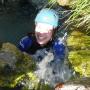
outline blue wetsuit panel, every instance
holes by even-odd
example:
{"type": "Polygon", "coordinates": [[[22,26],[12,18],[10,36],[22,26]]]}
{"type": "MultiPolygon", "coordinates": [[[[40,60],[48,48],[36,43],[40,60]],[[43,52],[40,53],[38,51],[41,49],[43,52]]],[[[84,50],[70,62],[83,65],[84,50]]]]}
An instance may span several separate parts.
{"type": "Polygon", "coordinates": [[[19,43],[19,49],[22,51],[27,51],[28,49],[32,44],[32,39],[33,38],[26,36],[22,38],[19,43]]]}
{"type": "Polygon", "coordinates": [[[65,45],[61,42],[58,40],[56,40],[53,45],[54,55],[57,61],[58,60],[63,60],[65,56],[65,45]]]}

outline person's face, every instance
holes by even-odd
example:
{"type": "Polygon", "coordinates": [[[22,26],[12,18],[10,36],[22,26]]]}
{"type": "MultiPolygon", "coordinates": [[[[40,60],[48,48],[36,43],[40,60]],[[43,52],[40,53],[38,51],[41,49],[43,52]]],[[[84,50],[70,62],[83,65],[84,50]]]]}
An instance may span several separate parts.
{"type": "Polygon", "coordinates": [[[36,25],[35,30],[35,34],[37,41],[40,45],[46,45],[51,39],[52,41],[53,31],[53,27],[50,25],[39,23],[37,24],[36,25]]]}

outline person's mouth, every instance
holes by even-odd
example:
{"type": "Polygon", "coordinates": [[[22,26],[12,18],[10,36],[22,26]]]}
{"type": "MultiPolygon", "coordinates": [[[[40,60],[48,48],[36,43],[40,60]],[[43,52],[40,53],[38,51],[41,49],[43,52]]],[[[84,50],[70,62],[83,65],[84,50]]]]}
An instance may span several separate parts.
{"type": "Polygon", "coordinates": [[[41,40],[43,40],[47,38],[43,35],[38,35],[38,39],[41,40]]]}
{"type": "Polygon", "coordinates": [[[45,39],[45,37],[41,36],[39,36],[38,39],[41,40],[45,39]]]}

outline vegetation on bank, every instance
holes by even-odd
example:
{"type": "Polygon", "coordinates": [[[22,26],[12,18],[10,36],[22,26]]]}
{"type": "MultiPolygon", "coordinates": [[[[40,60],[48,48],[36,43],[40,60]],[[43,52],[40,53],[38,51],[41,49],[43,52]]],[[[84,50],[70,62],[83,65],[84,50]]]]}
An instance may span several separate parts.
{"type": "MultiPolygon", "coordinates": [[[[72,9],[69,10],[71,14],[69,18],[67,19],[65,23],[69,26],[70,26],[70,29],[72,29],[72,27],[75,28],[81,28],[82,30],[83,31],[88,34],[90,34],[90,0],[49,0],[49,3],[53,5],[55,5],[57,3],[61,6],[67,6],[72,9]]],[[[65,10],[64,12],[66,12],[65,10]]]]}
{"type": "Polygon", "coordinates": [[[71,9],[72,7],[71,13],[72,11],[72,14],[66,22],[68,23],[72,23],[74,25],[71,25],[75,28],[80,28],[81,30],[82,31],[87,34],[90,35],[90,0],[75,0],[73,4],[73,2],[72,0],[72,4],[70,4],[71,9]]]}

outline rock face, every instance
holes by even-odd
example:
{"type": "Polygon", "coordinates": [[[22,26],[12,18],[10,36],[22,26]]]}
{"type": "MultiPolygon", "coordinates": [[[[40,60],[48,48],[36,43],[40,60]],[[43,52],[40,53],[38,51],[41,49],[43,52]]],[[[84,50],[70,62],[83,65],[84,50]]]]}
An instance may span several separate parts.
{"type": "Polygon", "coordinates": [[[72,35],[68,37],[67,42],[68,46],[70,50],[68,58],[73,67],[76,72],[80,74],[80,76],[86,77],[90,77],[90,69],[89,71],[90,65],[90,36],[84,34],[78,31],[74,31],[70,34],[72,35]]]}
{"type": "MultiPolygon", "coordinates": [[[[72,69],[76,72],[76,75],[75,80],[71,81],[68,82],[69,86],[71,84],[75,85],[74,84],[78,86],[79,84],[84,86],[88,88],[81,89],[84,90],[90,90],[90,69],[89,71],[90,65],[90,36],[85,34],[85,33],[80,32],[82,31],[73,31],[67,39],[67,44],[69,49],[69,53],[68,57],[69,61],[71,64],[72,69]]],[[[79,90],[78,88],[77,90],[79,90]]]]}
{"type": "Polygon", "coordinates": [[[60,4],[58,5],[65,6],[69,5],[71,0],[55,0],[60,4]]]}
{"type": "Polygon", "coordinates": [[[35,64],[34,60],[31,59],[33,58],[29,57],[31,56],[25,53],[20,52],[17,47],[12,44],[8,43],[4,43],[2,46],[1,50],[0,51],[0,86],[4,87],[3,86],[13,87],[18,83],[21,78],[21,76],[25,76],[23,75],[34,70],[35,68],[35,64]]]}

